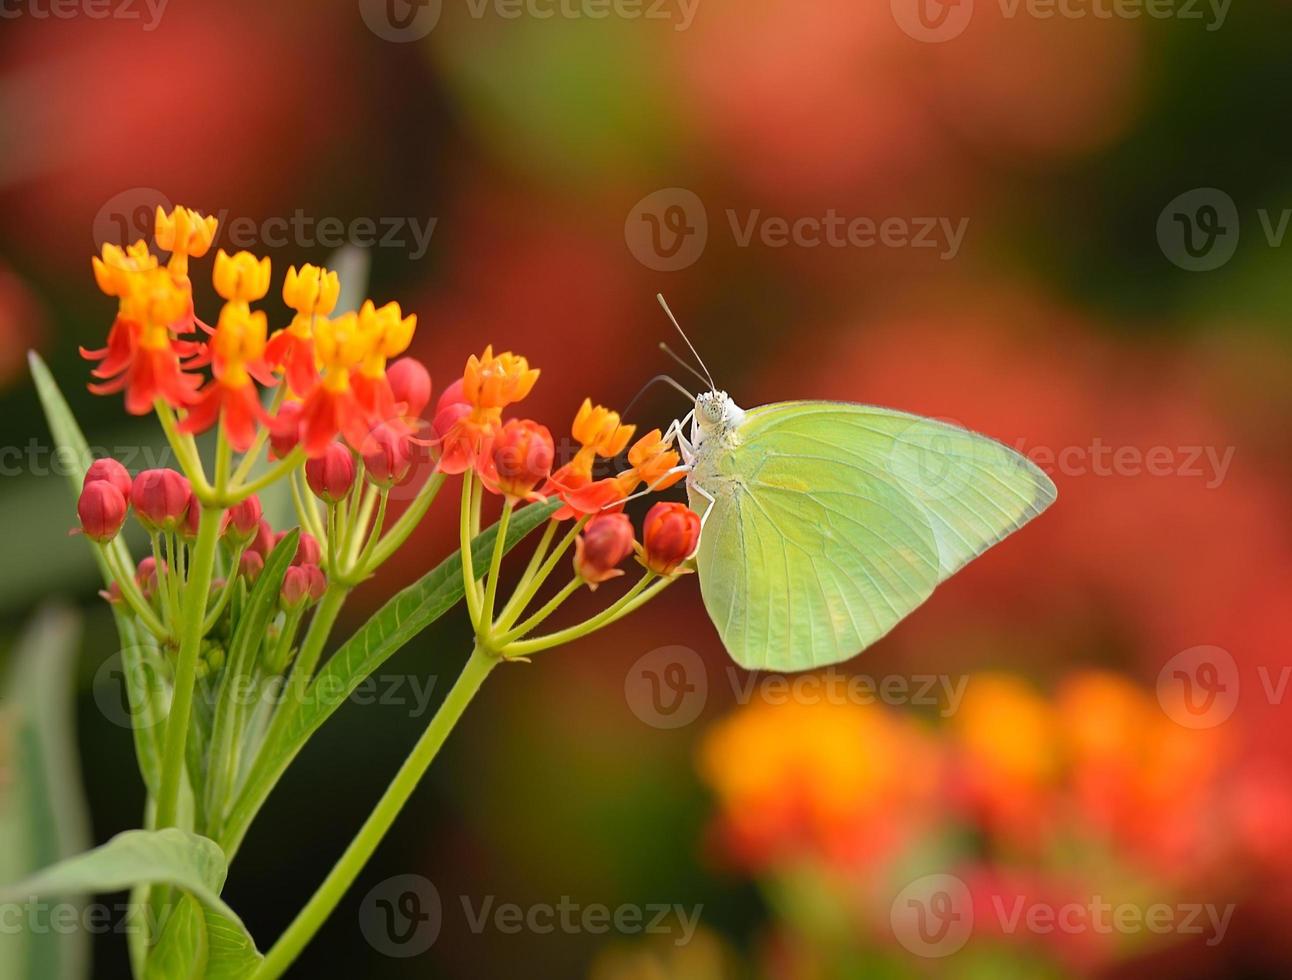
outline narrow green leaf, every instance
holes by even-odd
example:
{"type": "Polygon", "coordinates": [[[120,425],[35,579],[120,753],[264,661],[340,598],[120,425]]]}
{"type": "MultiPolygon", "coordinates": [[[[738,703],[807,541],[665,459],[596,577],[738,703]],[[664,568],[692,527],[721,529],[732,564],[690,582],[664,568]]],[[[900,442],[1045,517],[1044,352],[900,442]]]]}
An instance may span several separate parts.
{"type": "Polygon", "coordinates": [[[238,618],[219,683],[205,788],[205,810],[209,833],[217,838],[225,810],[230,806],[237,767],[236,753],[242,720],[246,717],[248,705],[240,702],[250,697],[250,683],[255,677],[256,658],[265,639],[268,625],[277,611],[282,582],[298,548],[300,529],[293,529],[280,540],[270,554],[238,618]]]}
{"type": "Polygon", "coordinates": [[[207,972],[208,956],[208,940],[204,909],[198,901],[188,894],[182,894],[167,919],[156,944],[146,962],[143,976],[145,980],[202,980],[207,972]]]}
{"type": "MultiPolygon", "coordinates": [[[[8,784],[0,799],[0,879],[12,880],[84,849],[89,843],[88,818],[80,780],[73,720],[73,675],[80,637],[80,617],[66,609],[49,608],[39,613],[14,650],[0,708],[0,727],[13,753],[8,784]]],[[[55,976],[72,979],[89,975],[89,936],[83,931],[2,929],[0,933],[0,977],[55,976]]],[[[81,897],[70,903],[79,906],[81,897]]]]}
{"type": "MultiPolygon", "coordinates": [[[[122,666],[131,707],[132,727],[138,764],[145,783],[151,794],[159,780],[161,726],[155,723],[160,719],[164,694],[160,687],[160,678],[151,668],[141,644],[148,639],[137,634],[133,620],[114,605],[113,612],[122,651],[122,666]]],[[[51,373],[39,355],[32,350],[28,356],[31,373],[56,449],[71,462],[68,475],[73,501],[79,495],[85,472],[94,459],[84,435],[51,373]]],[[[110,545],[120,566],[130,572],[135,567],[122,536],[118,536],[110,545]]],[[[91,548],[94,559],[98,563],[105,586],[113,579],[98,549],[91,548]]]]}
{"type": "Polygon", "coordinates": [[[219,897],[227,872],[225,857],[215,841],[172,827],[161,831],[126,831],[100,847],[65,860],[12,885],[0,886],[0,902],[21,903],[52,895],[124,891],[142,883],[170,885],[182,889],[203,905],[202,928],[198,931],[191,918],[174,926],[176,933],[164,953],[168,962],[194,962],[182,955],[181,939],[192,939],[199,932],[207,944],[206,977],[228,980],[247,977],[261,958],[238,915],[219,897]]]}
{"type": "MultiPolygon", "coordinates": [[[[280,709],[295,708],[292,724],[262,746],[220,839],[233,852],[251,820],[305,742],[350,695],[396,651],[463,599],[461,552],[454,553],[416,582],[397,593],[323,665],[300,706],[283,705],[280,709]]],[[[504,547],[509,551],[560,507],[559,500],[519,508],[511,519],[504,547]]],[[[497,530],[496,523],[472,541],[473,567],[482,568],[491,557],[497,530]]]]}

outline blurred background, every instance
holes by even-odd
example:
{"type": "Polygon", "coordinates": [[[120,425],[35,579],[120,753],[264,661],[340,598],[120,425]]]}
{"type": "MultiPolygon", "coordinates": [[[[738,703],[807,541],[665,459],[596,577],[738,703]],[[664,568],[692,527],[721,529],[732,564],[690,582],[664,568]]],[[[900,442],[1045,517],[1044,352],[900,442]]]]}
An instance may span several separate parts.
{"type": "MultiPolygon", "coordinates": [[[[366,249],[372,297],[418,313],[416,347],[441,390],[486,343],[525,353],[544,373],[526,409],[561,433],[584,396],[622,407],[651,375],[676,368],[656,349],[671,333],[652,296],[663,291],[718,380],[744,407],[787,398],[848,398],[955,420],[1027,452],[1059,485],[1056,507],[963,572],[873,650],[810,684],[746,675],[728,662],[691,581],[605,634],[493,677],[379,853],[297,966],[297,976],[695,978],[1286,976],[1292,959],[1292,533],[1292,366],[1290,5],[1285,2],[1042,0],[597,0],[77,1],[3,0],[0,33],[0,277],[0,617],[7,649],[40,605],[57,600],[80,611],[78,742],[96,842],[138,823],[143,794],[114,684],[114,632],[85,543],[65,537],[75,509],[25,368],[29,347],[49,361],[95,446],[137,470],[157,463],[156,427],[86,393],[77,344],[99,346],[114,312],[90,277],[89,254],[145,231],[156,203],[182,203],[222,217],[221,244],[271,255],[277,281],[289,263],[322,262],[346,242],[366,249]],[[413,881],[433,913],[392,931],[373,912],[413,881]]],[[[444,619],[386,665],[378,685],[331,720],[276,789],[231,873],[226,895],[266,949],[322,878],[422,728],[469,648],[465,615],[444,619]]],[[[337,635],[453,548],[450,507],[438,507],[389,573],[356,596],[337,635]]],[[[632,421],[663,426],[687,406],[661,387],[635,405],[632,421]]],[[[95,936],[95,976],[127,976],[123,937],[95,936]]]]}

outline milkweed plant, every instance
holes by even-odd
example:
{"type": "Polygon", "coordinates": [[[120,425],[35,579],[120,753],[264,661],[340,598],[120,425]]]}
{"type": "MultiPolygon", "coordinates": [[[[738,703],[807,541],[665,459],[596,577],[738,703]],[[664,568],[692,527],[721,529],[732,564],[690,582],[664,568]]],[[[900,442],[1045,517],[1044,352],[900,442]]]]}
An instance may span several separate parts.
{"type": "Polygon", "coordinates": [[[142,928],[127,930],[136,977],[275,978],[289,968],[360,873],[484,680],[499,666],[532,658],[604,628],[647,604],[690,568],[700,533],[700,516],[680,502],[654,502],[639,533],[623,510],[626,499],[666,489],[683,477],[678,454],[657,428],[641,436],[614,411],[585,399],[573,418],[574,457],[558,467],[550,428],[516,413],[540,377],[525,357],[484,348],[434,400],[429,371],[406,353],[417,325],[395,302],[338,313],[338,273],[308,264],[288,269],[281,288],[292,321],[272,332],[267,313],[253,308],[272,288],[270,259],[217,250],[211,276],[222,305],[212,325],[196,315],[190,263],[211,251],[217,219],[179,207],[156,215],[154,241],[104,245],[91,264],[99,289],[119,304],[104,347],[81,352],[92,365],[94,393],[123,396],[128,414],[156,416],[177,467],[133,473],[113,458],[93,459],[51,376],[34,354],[31,364],[57,443],[79,459],[77,526],[98,560],[120,640],[136,757],[147,794],[142,826],[0,890],[4,900],[27,901],[46,894],[133,889],[132,900],[147,911],[142,928]],[[221,892],[228,867],[278,780],[314,732],[388,657],[462,599],[474,630],[474,647],[459,677],[345,851],[282,935],[263,954],[221,892]],[[403,547],[440,492],[458,497],[459,551],[394,596],[328,658],[323,657],[347,597],[403,547]],[[582,623],[550,630],[547,620],[573,596],[627,574],[631,578],[582,623]],[[295,526],[273,528],[258,495],[280,485],[291,496],[295,526]],[[510,594],[501,588],[503,556],[531,538],[535,543],[510,594]],[[146,534],[148,548],[132,555],[121,532],[132,516],[146,534]],[[500,499],[501,515],[492,527],[481,528],[486,494],[500,499]],[[194,437],[213,430],[214,449],[204,457],[194,437]]]}

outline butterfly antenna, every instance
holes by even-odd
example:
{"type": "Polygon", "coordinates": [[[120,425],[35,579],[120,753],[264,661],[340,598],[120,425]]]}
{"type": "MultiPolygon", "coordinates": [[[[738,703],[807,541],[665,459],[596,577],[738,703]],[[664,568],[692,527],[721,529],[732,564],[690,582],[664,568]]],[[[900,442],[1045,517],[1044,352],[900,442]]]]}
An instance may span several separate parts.
{"type": "Polygon", "coordinates": [[[667,384],[684,395],[694,404],[695,396],[672,377],[664,374],[660,374],[653,377],[644,383],[637,393],[628,403],[621,413],[621,419],[626,419],[633,407],[652,386],[661,383],[667,384]]]}
{"type": "Polygon", "coordinates": [[[667,354],[679,364],[703,383],[710,384],[710,381],[693,366],[682,358],[665,343],[661,342],[658,347],[667,354]]]}
{"type": "Polygon", "coordinates": [[[709,370],[683,330],[669,307],[662,294],[657,294],[657,300],[672,323],[690,350],[703,372],[711,391],[716,391],[716,385],[709,370]]]}

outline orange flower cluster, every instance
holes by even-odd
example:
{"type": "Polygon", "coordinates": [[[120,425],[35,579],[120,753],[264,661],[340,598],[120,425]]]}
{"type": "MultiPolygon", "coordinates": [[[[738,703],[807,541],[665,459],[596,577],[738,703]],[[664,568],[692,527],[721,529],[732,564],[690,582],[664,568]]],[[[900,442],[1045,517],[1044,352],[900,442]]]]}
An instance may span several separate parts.
{"type": "Polygon", "coordinates": [[[474,469],[492,492],[533,499],[560,498],[565,505],[554,514],[560,520],[622,510],[623,501],[643,485],[652,490],[663,490],[683,478],[679,455],[656,428],[628,448],[628,467],[613,475],[594,480],[595,461],[612,459],[623,453],[636,428],[621,421],[620,414],[585,398],[575,417],[570,431],[579,448],[570,461],[552,470],[556,450],[549,429],[529,420],[504,420],[503,411],[528,396],[540,374],[524,357],[507,352],[496,355],[490,345],[480,356],[469,357],[462,377],[441,394],[434,418],[435,443],[440,447],[439,470],[452,474],[474,469]]]}
{"type": "Polygon", "coordinates": [[[397,302],[378,307],[366,300],[357,312],[331,317],[341,288],[336,273],[310,265],[288,269],[282,298],[296,313],[290,324],[270,335],[266,314],[250,307],[268,294],[271,279],[270,260],[245,253],[217,252],[213,274],[215,289],[225,302],[213,329],[195,318],[188,259],[203,257],[214,244],[217,220],[178,206],[169,214],[158,208],[154,238],[158,248],[171,254],[163,267],[143,239],[125,248],[107,243],[92,263],[99,288],[120,303],[106,347],[81,353],[97,365],[92,373],[103,382],[90,386],[98,394],[125,392],[127,410],[142,415],[162,404],[182,413],[180,431],[198,434],[220,422],[231,447],[242,452],[251,446],[261,425],[272,431],[279,454],[299,443],[310,457],[320,456],[339,434],[357,451],[371,432],[380,425],[401,424],[408,407],[395,398],[386,371],[388,362],[407,350],[415,329],[416,316],[404,316],[397,302]],[[272,418],[262,406],[260,388],[276,386],[283,379],[287,385],[279,410],[272,418]],[[197,372],[210,367],[209,379],[197,372]]]}

